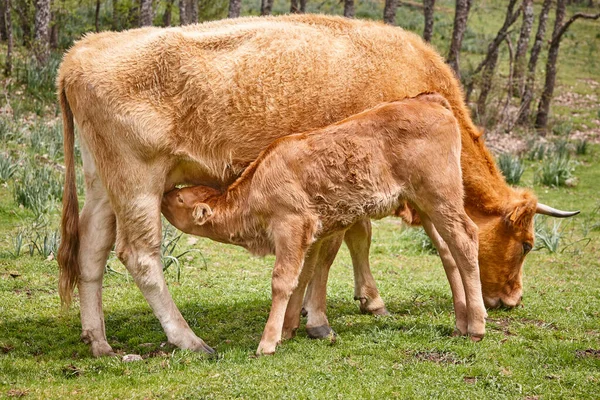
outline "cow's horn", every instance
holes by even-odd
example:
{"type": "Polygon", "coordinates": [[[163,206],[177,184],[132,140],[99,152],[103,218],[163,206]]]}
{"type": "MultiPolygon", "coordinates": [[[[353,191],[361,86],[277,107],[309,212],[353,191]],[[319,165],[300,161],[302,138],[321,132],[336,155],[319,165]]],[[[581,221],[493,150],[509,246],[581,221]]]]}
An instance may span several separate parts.
{"type": "Polygon", "coordinates": [[[538,203],[537,206],[536,213],[560,218],[565,218],[574,216],[580,213],[580,211],[564,211],[556,209],[541,203],[538,203]]]}

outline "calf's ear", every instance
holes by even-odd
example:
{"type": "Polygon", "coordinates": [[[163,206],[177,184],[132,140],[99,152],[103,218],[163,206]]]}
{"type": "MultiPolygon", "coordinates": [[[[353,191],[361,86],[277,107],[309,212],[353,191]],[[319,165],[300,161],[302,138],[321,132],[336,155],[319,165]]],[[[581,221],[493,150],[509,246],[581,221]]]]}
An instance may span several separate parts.
{"type": "Polygon", "coordinates": [[[208,221],[213,214],[212,210],[208,204],[204,203],[196,203],[192,214],[194,221],[197,225],[201,225],[208,221]]]}

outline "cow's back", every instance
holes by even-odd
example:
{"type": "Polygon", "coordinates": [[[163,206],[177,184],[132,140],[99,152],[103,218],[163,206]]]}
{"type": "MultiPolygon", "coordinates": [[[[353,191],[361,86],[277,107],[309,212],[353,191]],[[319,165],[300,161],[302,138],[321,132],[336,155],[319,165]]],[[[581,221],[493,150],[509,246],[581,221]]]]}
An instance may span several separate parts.
{"type": "Polygon", "coordinates": [[[328,125],[380,103],[417,95],[422,92],[436,91],[447,97],[467,136],[474,134],[458,83],[439,55],[414,34],[378,23],[323,16],[308,15],[262,18],[245,18],[170,29],[147,28],[123,32],[91,35],[76,44],[65,58],[59,79],[72,103],[76,120],[88,119],[92,109],[106,118],[118,119],[124,127],[109,134],[124,134],[140,153],[174,155],[189,165],[202,165],[204,178],[210,183],[228,183],[275,138],[328,125]]]}

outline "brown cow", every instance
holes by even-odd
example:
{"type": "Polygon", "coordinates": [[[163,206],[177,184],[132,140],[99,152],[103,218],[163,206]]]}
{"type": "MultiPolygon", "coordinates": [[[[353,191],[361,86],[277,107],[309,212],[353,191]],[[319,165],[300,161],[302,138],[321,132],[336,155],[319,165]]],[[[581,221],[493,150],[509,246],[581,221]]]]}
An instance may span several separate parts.
{"type": "Polygon", "coordinates": [[[465,287],[468,319],[468,333],[478,340],[485,334],[485,314],[477,261],[477,227],[464,212],[460,156],[461,139],[457,122],[447,101],[439,94],[425,94],[412,99],[381,105],[320,130],[279,139],[266,149],[224,193],[204,185],[173,190],[164,196],[162,212],[172,224],[187,233],[208,237],[221,242],[240,245],[257,254],[276,254],[272,280],[272,308],[256,354],[272,354],[281,339],[284,317],[298,319],[300,303],[287,305],[294,288],[302,293],[320,255],[321,245],[364,218],[382,218],[393,212],[404,201],[408,201],[419,213],[422,223],[441,250],[452,254],[465,287]]]}
{"type": "MultiPolygon", "coordinates": [[[[414,34],[378,23],[312,15],[260,18],[244,18],[168,29],[150,28],[87,35],[67,52],[59,71],[58,90],[64,121],[66,178],[63,204],[62,241],[57,257],[61,269],[60,292],[63,303],[69,304],[74,287],[78,285],[83,337],[96,356],[113,353],[106,339],[102,309],[102,280],[106,258],[115,241],[117,254],[134,278],[166,332],[169,341],[182,348],[211,351],[191,330],[175,305],[167,289],[160,262],[160,200],[164,192],[181,183],[226,187],[277,137],[322,127],[382,103],[423,93],[436,90],[448,100],[461,127],[462,163],[467,212],[480,228],[480,264],[483,293],[490,304],[500,299],[509,304],[520,297],[523,244],[533,241],[531,220],[538,204],[534,196],[509,188],[496,168],[468,114],[458,82],[439,54],[414,34]],[[74,121],[78,123],[86,184],[86,202],[79,218],[73,158],[74,121]]],[[[368,265],[370,222],[362,219],[344,234],[354,260],[356,289],[363,310],[384,310],[368,265]]],[[[325,325],[323,279],[322,275],[307,301],[310,318],[320,318],[325,325]]],[[[466,333],[466,316],[461,310],[456,317],[465,323],[459,330],[466,333]]],[[[327,258],[325,264],[337,250],[333,242],[327,258]]]]}

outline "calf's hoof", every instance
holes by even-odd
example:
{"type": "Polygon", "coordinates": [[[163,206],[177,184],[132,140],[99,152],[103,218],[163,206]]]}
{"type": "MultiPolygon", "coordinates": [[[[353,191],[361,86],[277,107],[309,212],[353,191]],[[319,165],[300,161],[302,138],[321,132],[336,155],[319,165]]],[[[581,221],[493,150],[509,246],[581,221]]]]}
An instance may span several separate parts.
{"type": "Polygon", "coordinates": [[[268,355],[273,355],[275,352],[277,344],[267,343],[263,343],[262,340],[256,352],[256,356],[261,357],[259,356],[268,355]]]}
{"type": "Polygon", "coordinates": [[[309,338],[316,339],[329,339],[334,341],[337,336],[335,332],[330,326],[326,325],[322,325],[315,327],[306,327],[307,334],[309,338]]]}
{"type": "Polygon", "coordinates": [[[469,334],[470,339],[474,342],[478,342],[480,341],[484,338],[484,334],[469,334]]]}

